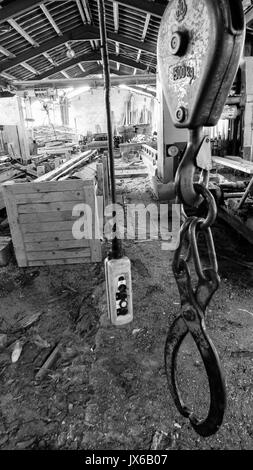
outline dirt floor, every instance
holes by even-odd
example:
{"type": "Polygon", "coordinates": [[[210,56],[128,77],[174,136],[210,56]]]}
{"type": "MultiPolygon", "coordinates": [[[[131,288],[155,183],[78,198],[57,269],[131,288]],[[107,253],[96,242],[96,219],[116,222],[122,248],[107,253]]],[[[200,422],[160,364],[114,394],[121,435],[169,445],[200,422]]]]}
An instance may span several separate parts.
{"type": "MultiPolygon", "coordinates": [[[[227,227],[218,222],[214,230],[220,265],[221,285],[208,309],[206,325],[220,355],[225,373],[228,397],[227,411],[223,425],[216,435],[207,439],[200,438],[192,429],[188,422],[178,414],[168,391],[164,366],[164,346],[168,327],[179,311],[179,295],[171,271],[172,252],[162,251],[158,241],[142,243],[127,240],[124,244],[125,252],[132,262],[134,306],[134,322],[124,327],[116,328],[108,323],[106,315],[106,300],[103,263],[81,266],[19,269],[13,260],[8,267],[0,269],[0,334],[7,334],[7,345],[0,348],[0,449],[41,449],[148,450],[155,447],[155,437],[163,436],[157,450],[184,449],[253,449],[253,269],[246,269],[242,261],[253,261],[253,250],[227,227]],[[47,375],[40,379],[34,377],[54,347],[60,343],[60,354],[47,375]],[[19,360],[15,363],[10,362],[13,346],[18,339],[23,348],[19,360]]],[[[184,397],[190,403],[194,403],[196,412],[203,411],[208,404],[207,384],[201,361],[192,342],[188,339],[183,346],[180,358],[179,375],[184,397]]],[[[120,183],[119,194],[124,194],[124,201],[152,200],[147,179],[120,183]]]]}

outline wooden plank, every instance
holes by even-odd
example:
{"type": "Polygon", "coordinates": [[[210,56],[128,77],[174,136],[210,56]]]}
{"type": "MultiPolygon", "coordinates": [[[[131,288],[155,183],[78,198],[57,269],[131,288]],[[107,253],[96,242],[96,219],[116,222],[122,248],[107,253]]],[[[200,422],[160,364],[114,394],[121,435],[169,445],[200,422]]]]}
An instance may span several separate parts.
{"type": "Polygon", "coordinates": [[[89,150],[77,156],[66,162],[59,167],[44,175],[36,179],[37,182],[43,182],[52,180],[52,178],[55,178],[61,175],[66,171],[68,171],[73,168],[74,168],[76,165],[87,162],[94,152],[90,150],[89,150]]]}
{"type": "Polygon", "coordinates": [[[102,196],[104,191],[104,168],[103,163],[97,163],[97,194],[98,196],[102,196]]]}
{"type": "Polygon", "coordinates": [[[24,239],[25,243],[30,242],[47,242],[60,241],[71,240],[73,241],[72,227],[71,226],[71,230],[61,231],[49,231],[29,233],[24,233],[24,239]]]}
{"type": "Polygon", "coordinates": [[[146,170],[128,170],[130,171],[126,170],[120,171],[116,170],[115,172],[115,176],[117,179],[124,178],[132,178],[143,177],[147,177],[148,175],[148,171],[146,170]]]}
{"type": "Polygon", "coordinates": [[[44,222],[33,224],[35,223],[29,224],[22,224],[22,232],[23,234],[30,233],[47,232],[62,231],[68,231],[72,230],[73,225],[74,221],[70,221],[60,222],[61,221],[53,223],[54,222],[44,222]]]}
{"type": "Polygon", "coordinates": [[[71,249],[69,250],[52,251],[32,252],[27,252],[27,260],[29,261],[42,260],[54,260],[65,259],[86,258],[86,257],[90,258],[90,250],[88,249],[81,249],[79,250],[75,249],[71,249]]]}
{"type": "Polygon", "coordinates": [[[91,207],[92,209],[92,225],[93,229],[92,238],[90,241],[90,245],[91,257],[92,262],[100,262],[102,259],[102,253],[100,240],[96,240],[96,235],[97,231],[99,234],[99,220],[96,201],[95,186],[95,184],[93,184],[93,189],[85,187],[84,189],[85,199],[85,203],[91,207]]]}
{"type": "Polygon", "coordinates": [[[0,183],[2,183],[12,179],[15,176],[23,174],[19,170],[11,169],[3,172],[1,172],[0,177],[0,183]]]}
{"type": "Polygon", "coordinates": [[[138,170],[147,170],[147,169],[146,165],[140,165],[138,162],[138,165],[129,165],[121,166],[115,165],[115,171],[122,171],[124,172],[129,170],[133,171],[138,170]]]}
{"type": "Polygon", "coordinates": [[[72,259],[52,260],[42,260],[30,261],[28,262],[28,266],[32,267],[35,266],[45,266],[54,265],[52,266],[59,265],[71,265],[76,264],[91,263],[91,261],[90,257],[81,257],[78,259],[72,259]]]}
{"type": "Polygon", "coordinates": [[[45,251],[64,250],[74,248],[89,248],[90,245],[89,240],[81,239],[83,240],[76,240],[72,238],[73,239],[62,241],[45,241],[31,242],[33,243],[26,242],[25,245],[27,252],[32,251],[45,251]]]}
{"type": "Polygon", "coordinates": [[[40,194],[38,193],[32,193],[25,195],[20,195],[18,198],[18,204],[22,204],[29,203],[27,204],[38,203],[50,202],[77,201],[84,201],[84,195],[83,191],[67,191],[63,192],[56,192],[40,194]]]}
{"type": "Polygon", "coordinates": [[[83,181],[86,181],[92,179],[93,181],[96,175],[96,167],[90,166],[92,165],[87,165],[87,166],[74,173],[74,176],[79,178],[83,181]]]}
{"type": "Polygon", "coordinates": [[[22,224],[31,223],[50,222],[50,221],[54,222],[61,221],[69,221],[73,220],[73,222],[74,222],[76,218],[72,218],[72,211],[60,211],[58,212],[45,212],[34,214],[36,213],[30,214],[19,214],[18,218],[20,223],[22,224]]]}
{"type": "Polygon", "coordinates": [[[18,222],[18,215],[16,201],[13,192],[14,182],[10,182],[3,184],[3,193],[6,207],[8,215],[8,219],[10,227],[13,245],[14,246],[16,258],[19,266],[23,267],[27,266],[27,260],[22,231],[18,222]]]}
{"type": "Polygon", "coordinates": [[[44,213],[53,212],[68,211],[72,211],[74,206],[77,204],[77,201],[73,201],[67,202],[68,201],[64,202],[58,202],[52,203],[50,202],[38,204],[19,204],[18,207],[18,213],[21,214],[31,214],[44,213]]]}
{"type": "Polygon", "coordinates": [[[240,160],[242,161],[235,161],[231,159],[222,157],[218,157],[214,156],[213,158],[212,156],[212,161],[217,164],[234,169],[253,175],[253,162],[246,161],[242,159],[240,160]]]}
{"type": "Polygon", "coordinates": [[[93,179],[91,179],[84,182],[77,180],[70,180],[62,182],[54,181],[39,183],[34,182],[24,183],[16,183],[13,191],[15,194],[44,193],[53,192],[78,191],[82,191],[84,186],[89,186],[93,184],[93,179]]]}

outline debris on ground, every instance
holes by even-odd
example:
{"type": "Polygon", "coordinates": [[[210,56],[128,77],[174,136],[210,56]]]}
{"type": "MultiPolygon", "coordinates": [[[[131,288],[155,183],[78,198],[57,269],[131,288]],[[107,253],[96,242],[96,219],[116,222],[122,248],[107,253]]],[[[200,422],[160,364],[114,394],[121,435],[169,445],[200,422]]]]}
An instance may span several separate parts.
{"type": "MultiPolygon", "coordinates": [[[[194,432],[188,421],[179,416],[169,393],[164,364],[164,346],[168,328],[180,309],[178,292],[171,273],[172,253],[161,251],[159,241],[140,244],[130,240],[123,243],[126,254],[133,261],[132,270],[134,317],[132,324],[117,328],[112,326],[107,319],[106,294],[103,263],[71,266],[50,266],[35,270],[18,268],[13,262],[0,270],[0,345],[0,375],[1,385],[0,408],[0,450],[31,449],[49,450],[54,449],[119,450],[182,449],[196,450],[215,449],[252,449],[252,423],[253,417],[252,394],[252,334],[253,322],[252,315],[253,271],[235,263],[219,258],[221,285],[208,309],[206,322],[208,330],[218,349],[226,376],[228,404],[224,422],[217,435],[202,440],[194,432]],[[56,361],[49,366],[43,379],[35,380],[36,376],[59,343],[62,347],[56,361]],[[16,364],[11,362],[12,348],[16,341],[26,341],[16,364]]],[[[180,388],[186,403],[198,407],[199,414],[206,413],[206,377],[198,353],[189,339],[183,343],[178,362],[178,376],[180,388]]],[[[250,249],[225,226],[217,222],[214,228],[215,242],[225,254],[228,245],[235,259],[250,249]]],[[[148,205],[153,199],[148,179],[124,180],[122,190],[125,203],[145,200],[148,205]]]]}

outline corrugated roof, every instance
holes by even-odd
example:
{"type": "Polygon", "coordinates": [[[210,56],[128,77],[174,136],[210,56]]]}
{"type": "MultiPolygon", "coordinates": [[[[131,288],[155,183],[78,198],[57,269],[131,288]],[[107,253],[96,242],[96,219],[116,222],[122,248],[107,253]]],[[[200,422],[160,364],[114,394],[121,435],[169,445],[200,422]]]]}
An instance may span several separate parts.
{"type": "MultiPolygon", "coordinates": [[[[57,0],[44,2],[33,0],[2,0],[0,14],[0,72],[21,80],[55,77],[63,77],[62,72],[67,72],[72,78],[86,76],[90,66],[93,74],[97,64],[97,74],[101,73],[101,67],[97,61],[100,57],[99,26],[99,18],[97,0],[57,0]],[[67,48],[74,50],[74,58],[67,57],[67,48]],[[85,57],[94,57],[93,64],[87,64],[85,57]]],[[[105,0],[106,12],[106,20],[109,43],[109,51],[113,72],[117,74],[156,73],[156,46],[161,17],[168,2],[167,0],[105,0]]],[[[253,7],[250,1],[244,0],[245,11],[249,25],[253,23],[253,7]]]]}
{"type": "MultiPolygon", "coordinates": [[[[85,72],[78,66],[78,62],[72,65],[71,58],[67,58],[67,48],[71,48],[75,54],[75,58],[93,54],[95,58],[100,54],[99,29],[99,20],[97,0],[79,0],[45,1],[42,6],[40,2],[25,0],[21,2],[11,1],[3,1],[0,13],[0,73],[4,72],[14,77],[18,80],[45,78],[47,74],[51,77],[62,76],[61,71],[66,72],[73,77],[87,76],[85,61],[83,66],[85,72]]],[[[113,0],[105,1],[106,9],[106,20],[109,39],[109,49],[115,73],[119,73],[120,68],[128,74],[136,73],[137,71],[155,73],[156,69],[155,49],[159,26],[159,17],[150,16],[149,11],[150,2],[141,0],[134,2],[135,6],[144,8],[144,12],[133,7],[133,2],[123,1],[116,4],[113,0]],[[115,61],[121,65],[115,67],[115,61]]],[[[161,0],[152,1],[152,8],[160,8],[168,2],[161,0]]],[[[98,64],[98,73],[102,72],[98,64]]],[[[92,69],[94,73],[94,63],[92,69]]]]}

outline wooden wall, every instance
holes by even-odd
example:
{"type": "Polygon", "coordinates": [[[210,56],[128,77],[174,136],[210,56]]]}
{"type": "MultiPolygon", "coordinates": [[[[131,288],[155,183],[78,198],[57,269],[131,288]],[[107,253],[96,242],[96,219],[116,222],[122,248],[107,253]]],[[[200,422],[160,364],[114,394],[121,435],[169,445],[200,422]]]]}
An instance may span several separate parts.
{"type": "Polygon", "coordinates": [[[97,223],[97,204],[94,180],[67,180],[69,181],[51,182],[15,183],[10,182],[3,184],[3,191],[15,254],[19,267],[63,264],[71,264],[95,262],[100,262],[102,258],[100,240],[95,238],[95,223],[97,223]],[[72,211],[75,206],[83,202],[91,207],[93,216],[92,224],[93,238],[77,240],[73,238],[72,229],[74,223],[79,217],[72,217],[72,211]]]}

